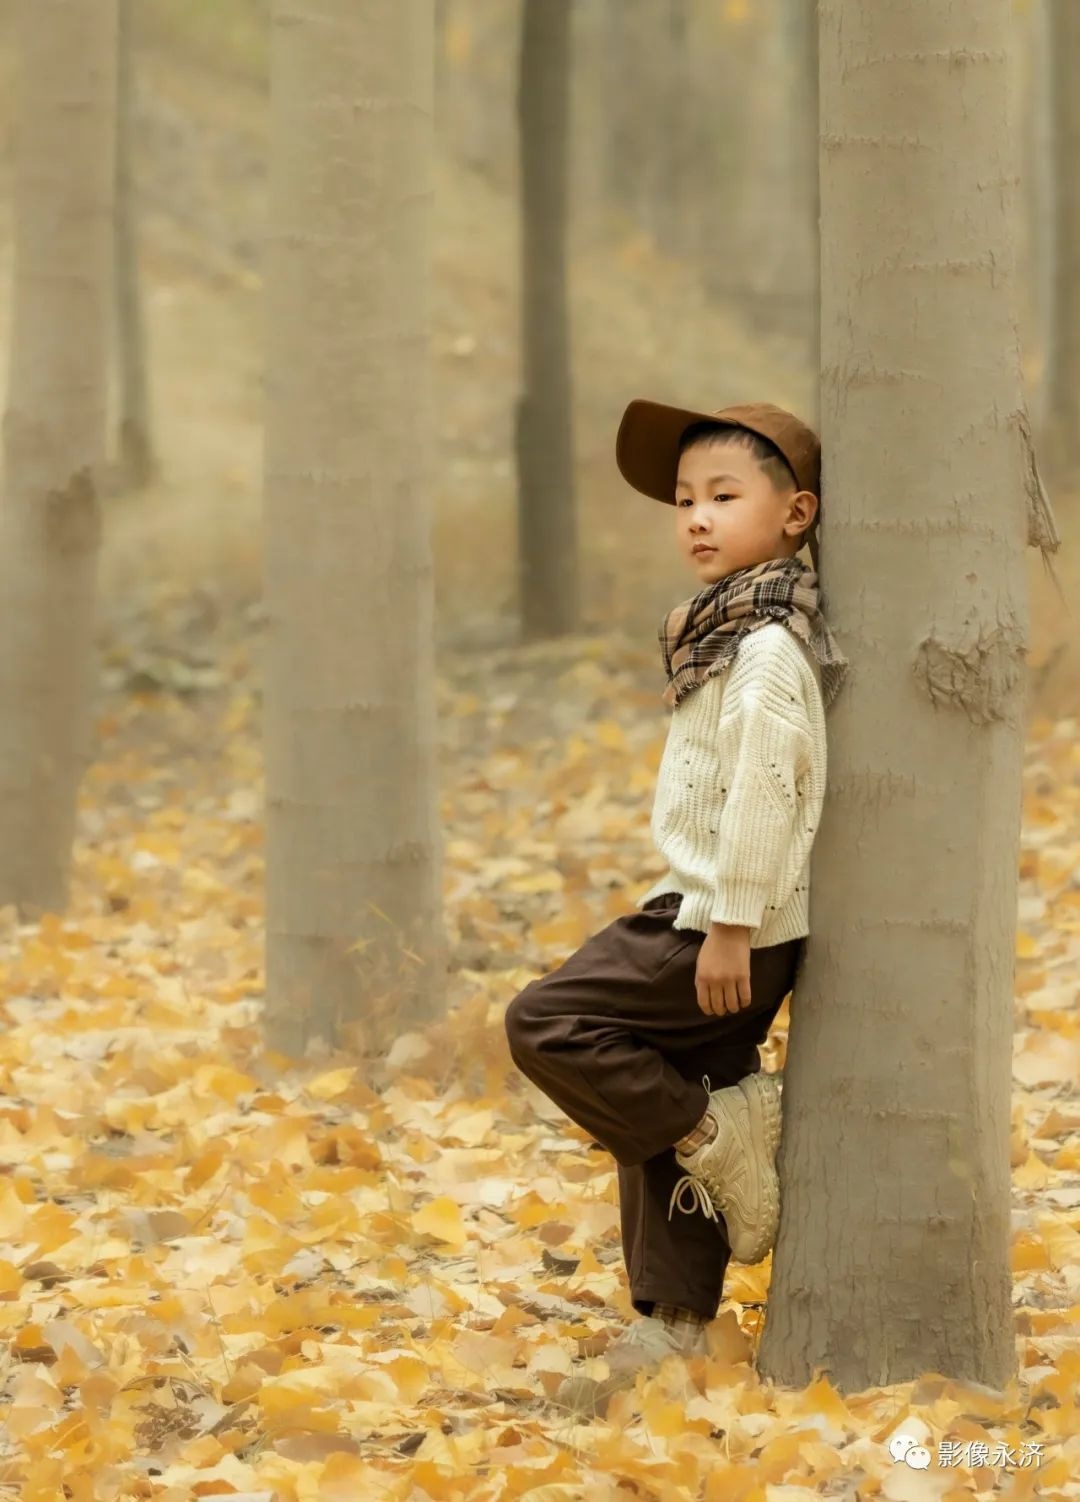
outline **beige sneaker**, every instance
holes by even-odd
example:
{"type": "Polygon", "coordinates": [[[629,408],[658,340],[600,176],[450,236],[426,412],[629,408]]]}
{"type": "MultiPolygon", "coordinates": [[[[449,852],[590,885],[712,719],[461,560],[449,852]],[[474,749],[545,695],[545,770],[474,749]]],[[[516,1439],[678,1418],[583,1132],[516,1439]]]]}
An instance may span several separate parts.
{"type": "Polygon", "coordinates": [[[685,1356],[707,1352],[705,1325],[693,1337],[676,1335],[662,1320],[649,1316],[639,1316],[607,1348],[604,1355],[609,1367],[609,1377],[596,1379],[574,1372],[563,1380],[556,1392],[556,1402],[571,1409],[577,1414],[598,1414],[603,1412],[610,1397],[616,1392],[632,1387],[639,1369],[656,1370],[667,1355],[678,1354],[685,1356]]]}
{"type": "MultiPolygon", "coordinates": [[[[781,1128],[780,1085],[774,1073],[758,1070],[729,1087],[710,1093],[708,1109],[717,1121],[717,1136],[689,1154],[675,1153],[677,1163],[688,1171],[673,1189],[669,1210],[669,1221],[676,1205],[686,1214],[699,1207],[713,1220],[722,1213],[733,1260],[746,1264],[758,1263],[774,1245],[779,1222],[779,1183],[775,1163],[781,1128]],[[690,1205],[680,1202],[688,1189],[690,1205]]],[[[707,1075],[702,1083],[710,1089],[707,1075]]]]}

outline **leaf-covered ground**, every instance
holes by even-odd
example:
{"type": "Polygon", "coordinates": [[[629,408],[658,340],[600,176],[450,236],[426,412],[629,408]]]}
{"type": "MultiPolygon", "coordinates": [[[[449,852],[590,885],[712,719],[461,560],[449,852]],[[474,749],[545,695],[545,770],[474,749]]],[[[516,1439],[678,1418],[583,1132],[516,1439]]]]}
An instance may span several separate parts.
{"type": "MultiPolygon", "coordinates": [[[[1076,721],[1036,724],[1027,755],[1013,1108],[1015,1321],[1021,1374],[1002,1400],[937,1376],[844,1400],[823,1380],[799,1392],[760,1382],[752,1362],[770,1267],[732,1268],[708,1357],[670,1359],[593,1423],[574,1422],[551,1398],[576,1359],[603,1371],[603,1347],[628,1318],[614,1162],[512,1067],[501,1022],[514,991],[628,906],[659,870],[646,822],[664,725],[655,660],[618,639],[441,659],[439,677],[448,930],[455,947],[450,1022],[398,1040],[372,1089],[345,1057],[322,1057],[295,1069],[260,1045],[262,793],[254,614],[216,634],[191,600],[158,624],[160,642],[110,643],[95,760],[82,789],[70,911],[21,926],[5,908],[0,938],[0,1494],[31,1501],[220,1497],[350,1502],[357,1498],[725,1499],[777,1502],[806,1497],[1077,1497],[1080,1471],[1080,1036],[1077,1025],[1080,757],[1076,721]],[[892,1461],[884,1442],[906,1415],[917,1415],[935,1459],[925,1471],[892,1461]]],[[[763,1053],[766,1068],[783,1065],[787,1005],[763,1053]]]]}

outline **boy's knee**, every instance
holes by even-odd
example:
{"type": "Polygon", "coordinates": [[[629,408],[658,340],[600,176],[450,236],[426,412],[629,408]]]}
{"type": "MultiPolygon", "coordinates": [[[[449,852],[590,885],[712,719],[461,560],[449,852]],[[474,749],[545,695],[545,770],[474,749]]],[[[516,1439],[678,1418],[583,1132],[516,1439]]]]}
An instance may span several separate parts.
{"type": "Polygon", "coordinates": [[[528,1051],[533,1011],[532,1005],[537,982],[530,982],[508,1005],[504,1017],[504,1025],[511,1055],[516,1058],[528,1051]]]}

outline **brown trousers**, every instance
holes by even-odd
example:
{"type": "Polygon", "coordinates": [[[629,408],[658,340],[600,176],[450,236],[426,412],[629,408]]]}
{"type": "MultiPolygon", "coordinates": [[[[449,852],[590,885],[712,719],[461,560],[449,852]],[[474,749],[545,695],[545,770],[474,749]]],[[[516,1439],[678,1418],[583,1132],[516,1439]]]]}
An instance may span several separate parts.
{"type": "Polygon", "coordinates": [[[529,983],[509,1004],[504,1021],[510,1052],[516,1066],[617,1160],[622,1242],[632,1304],[637,1311],[648,1315],[657,1300],[692,1309],[710,1319],[716,1316],[730,1253],[723,1222],[676,1208],[668,1219],[670,1196],[682,1173],[671,1146],[699,1123],[708,1101],[703,1076],[715,1091],[761,1069],[758,1046],[793,985],[804,939],[750,950],[751,1006],[716,1017],[698,1008],[694,972],[704,932],[671,927],[681,900],[678,893],[665,893],[603,928],[556,969],[529,983]]]}

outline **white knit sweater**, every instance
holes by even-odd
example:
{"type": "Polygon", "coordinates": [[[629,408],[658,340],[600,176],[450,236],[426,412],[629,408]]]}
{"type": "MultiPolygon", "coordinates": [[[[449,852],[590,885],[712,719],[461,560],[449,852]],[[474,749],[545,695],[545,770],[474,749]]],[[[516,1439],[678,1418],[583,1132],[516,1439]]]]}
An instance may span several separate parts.
{"type": "Polygon", "coordinates": [[[672,926],[708,932],[711,922],[750,926],[750,947],[771,945],[809,934],[809,857],[825,794],[826,736],[819,664],[811,651],[782,623],[772,622],[745,635],[730,665],[692,690],[673,711],[659,771],[651,823],[652,838],[669,868],[634,905],[639,909],[651,898],[673,890],[683,897],[672,926]]]}

